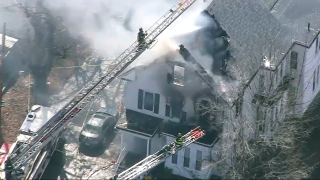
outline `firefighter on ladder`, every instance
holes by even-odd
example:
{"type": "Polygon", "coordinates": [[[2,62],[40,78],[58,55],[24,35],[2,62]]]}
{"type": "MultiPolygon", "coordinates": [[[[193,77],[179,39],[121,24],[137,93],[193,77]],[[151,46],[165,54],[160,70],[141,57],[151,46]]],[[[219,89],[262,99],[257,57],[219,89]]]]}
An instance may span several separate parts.
{"type": "Polygon", "coordinates": [[[13,167],[12,162],[10,158],[11,157],[7,157],[7,160],[5,162],[5,168],[4,166],[5,174],[5,178],[6,180],[10,180],[12,179],[12,175],[13,167]]]}
{"type": "Polygon", "coordinates": [[[183,145],[183,138],[181,133],[178,133],[178,136],[174,142],[175,144],[176,149],[181,148],[183,145]]]}
{"type": "Polygon", "coordinates": [[[141,50],[146,44],[146,40],[145,39],[147,35],[147,33],[142,30],[144,29],[140,28],[139,27],[139,31],[138,35],[137,40],[139,44],[138,50],[141,50]]]}

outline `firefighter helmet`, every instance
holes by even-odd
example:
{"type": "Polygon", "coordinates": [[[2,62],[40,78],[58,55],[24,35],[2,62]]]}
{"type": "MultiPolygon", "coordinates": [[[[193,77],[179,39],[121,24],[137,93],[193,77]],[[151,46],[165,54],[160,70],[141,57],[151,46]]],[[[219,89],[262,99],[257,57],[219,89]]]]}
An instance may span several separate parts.
{"type": "Polygon", "coordinates": [[[182,134],[180,133],[178,133],[178,137],[181,138],[182,136],[182,134]]]}
{"type": "Polygon", "coordinates": [[[140,26],[139,31],[143,31],[142,26],[141,28],[140,26]]]}

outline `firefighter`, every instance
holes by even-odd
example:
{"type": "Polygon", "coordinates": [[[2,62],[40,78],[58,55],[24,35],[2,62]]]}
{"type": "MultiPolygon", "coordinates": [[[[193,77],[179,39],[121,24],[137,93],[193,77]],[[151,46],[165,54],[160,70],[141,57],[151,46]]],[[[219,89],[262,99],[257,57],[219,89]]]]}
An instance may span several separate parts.
{"type": "Polygon", "coordinates": [[[162,153],[166,153],[170,152],[171,148],[171,146],[170,145],[166,145],[158,152],[157,156],[161,155],[162,153]]]}
{"type": "Polygon", "coordinates": [[[5,178],[6,180],[10,180],[12,179],[12,175],[13,167],[12,162],[10,158],[9,156],[5,162],[5,169],[4,167],[5,173],[5,178]]]}
{"type": "Polygon", "coordinates": [[[175,142],[176,149],[177,149],[183,146],[183,138],[181,133],[178,133],[178,136],[174,142],[175,142]]]}
{"type": "Polygon", "coordinates": [[[137,39],[140,46],[141,44],[145,45],[146,43],[145,39],[147,35],[147,34],[148,33],[144,32],[142,28],[139,28],[139,31],[137,39]]]}

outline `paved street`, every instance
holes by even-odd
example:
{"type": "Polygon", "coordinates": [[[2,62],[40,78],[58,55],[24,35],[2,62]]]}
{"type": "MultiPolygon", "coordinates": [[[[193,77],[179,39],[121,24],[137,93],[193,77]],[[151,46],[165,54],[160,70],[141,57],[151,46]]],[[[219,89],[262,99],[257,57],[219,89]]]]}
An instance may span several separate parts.
{"type": "MultiPolygon", "coordinates": [[[[114,165],[111,165],[112,160],[117,160],[120,153],[121,140],[120,132],[113,131],[108,134],[106,146],[100,149],[88,147],[89,148],[79,148],[78,137],[84,123],[89,117],[101,107],[108,106],[112,103],[117,106],[120,101],[120,97],[123,90],[123,84],[122,82],[118,88],[120,81],[116,80],[112,83],[110,88],[100,93],[99,99],[88,105],[85,110],[84,110],[76,116],[67,128],[65,132],[66,143],[64,146],[58,147],[51,160],[42,178],[43,179],[58,179],[56,178],[65,179],[108,179],[114,175],[114,165]]],[[[70,94],[74,94],[79,91],[76,87],[76,83],[73,77],[65,86],[66,91],[64,91],[54,97],[57,103],[53,107],[60,109],[71,98],[70,94]],[[59,100],[57,99],[63,99],[63,101],[59,100]]],[[[92,72],[88,72],[89,77],[92,72]]]]}

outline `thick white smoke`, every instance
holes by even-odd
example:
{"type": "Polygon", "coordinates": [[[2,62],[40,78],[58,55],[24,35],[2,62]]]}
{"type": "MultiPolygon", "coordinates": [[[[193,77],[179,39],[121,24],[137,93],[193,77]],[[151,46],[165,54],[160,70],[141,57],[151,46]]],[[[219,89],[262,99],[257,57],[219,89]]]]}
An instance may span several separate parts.
{"type": "MultiPolygon", "coordinates": [[[[117,56],[133,43],[136,39],[139,26],[146,30],[150,27],[175,4],[179,2],[175,0],[134,0],[90,0],[57,0],[46,2],[52,10],[61,16],[67,29],[68,29],[75,35],[81,35],[89,41],[93,48],[97,49],[97,52],[106,56],[117,56]]],[[[203,1],[197,1],[174,23],[158,38],[158,42],[153,49],[146,52],[139,58],[135,64],[145,64],[162,55],[170,50],[174,49],[173,42],[169,42],[170,37],[183,34],[198,29],[194,24],[195,17],[199,15],[201,11],[205,9],[206,5],[203,1]]]]}

